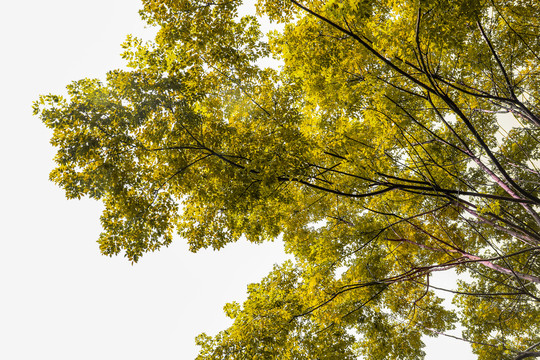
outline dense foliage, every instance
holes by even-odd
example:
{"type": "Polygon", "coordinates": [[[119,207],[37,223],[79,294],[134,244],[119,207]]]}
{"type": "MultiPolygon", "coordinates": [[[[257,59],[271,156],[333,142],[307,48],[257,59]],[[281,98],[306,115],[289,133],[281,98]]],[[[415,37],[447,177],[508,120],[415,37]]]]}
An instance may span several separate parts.
{"type": "Polygon", "coordinates": [[[109,71],[106,82],[86,78],[68,85],[68,96],[45,95],[35,104],[35,111],[53,132],[52,144],[59,149],[51,179],[64,188],[69,199],[89,196],[105,203],[99,247],[106,256],[122,253],[135,263],[143,253],[168,245],[176,232],[195,250],[206,247],[220,248],[243,237],[256,243],[281,237],[295,260],[278,266],[258,284],[251,284],[245,304],[230,303],[224,308],[235,324],[214,337],[200,335],[201,359],[422,359],[422,336],[442,334],[459,322],[464,326],[463,339],[470,342],[479,359],[519,359],[539,356],[540,312],[540,173],[536,167],[540,154],[540,6],[536,0],[349,0],[307,1],[259,0],[258,14],[282,25],[264,38],[256,16],[237,16],[242,1],[172,0],[144,0],[143,19],[160,29],[154,42],[146,43],[129,36],[123,53],[130,69],[109,71]],[[429,279],[434,271],[456,271],[461,281],[450,291],[459,312],[444,307],[429,279]],[[280,69],[264,68],[264,58],[280,59],[280,69]]]}

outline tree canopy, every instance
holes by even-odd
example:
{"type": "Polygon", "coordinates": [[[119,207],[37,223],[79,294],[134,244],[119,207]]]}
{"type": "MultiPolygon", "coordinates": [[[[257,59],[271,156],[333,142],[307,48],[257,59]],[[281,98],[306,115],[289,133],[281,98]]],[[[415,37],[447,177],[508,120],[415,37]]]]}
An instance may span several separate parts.
{"type": "Polygon", "coordinates": [[[237,15],[243,1],[173,0],[143,0],[142,18],[160,29],[154,41],[146,42],[130,36],[122,46],[129,70],[110,70],[105,81],[82,79],[67,86],[67,96],[44,95],[34,105],[35,112],[53,132],[51,143],[58,148],[50,178],[65,190],[67,198],[89,197],[103,201],[102,232],[98,242],[103,255],[123,254],[134,263],[145,253],[169,245],[177,232],[194,250],[210,247],[218,249],[243,237],[255,243],[281,238],[294,260],[277,266],[261,283],[249,285],[247,301],[227,304],[223,310],[235,323],[215,336],[199,335],[200,359],[420,359],[424,357],[422,336],[436,336],[460,324],[465,328],[461,340],[470,342],[479,360],[540,357],[540,173],[536,166],[540,155],[540,6],[536,0],[347,0],[309,1],[258,0],[256,13],[282,25],[266,36],[260,32],[260,17],[237,15]],[[442,289],[430,284],[430,276],[437,271],[456,271],[460,280],[455,288],[442,289]],[[441,291],[452,295],[458,311],[443,306],[441,291]],[[264,67],[266,57],[281,60],[279,69],[264,67]]]}

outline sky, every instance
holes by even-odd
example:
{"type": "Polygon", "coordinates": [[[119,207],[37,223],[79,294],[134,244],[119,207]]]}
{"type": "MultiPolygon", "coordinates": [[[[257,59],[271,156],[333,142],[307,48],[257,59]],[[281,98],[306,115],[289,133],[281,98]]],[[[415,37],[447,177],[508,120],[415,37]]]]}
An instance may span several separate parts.
{"type": "MultiPolygon", "coordinates": [[[[44,359],[64,360],[71,359],[91,360],[194,359],[197,353],[194,337],[203,331],[211,335],[229,326],[230,322],[223,314],[222,307],[227,302],[245,300],[247,284],[258,281],[272,269],[273,264],[283,262],[287,257],[279,242],[256,245],[239,242],[217,252],[206,250],[193,254],[181,238],[176,238],[171,247],[146,255],[134,266],[122,257],[111,258],[100,255],[96,241],[100,232],[101,204],[90,200],[66,200],[62,191],[47,179],[54,166],[53,158],[55,151],[49,143],[50,132],[32,113],[31,104],[41,94],[62,94],[66,84],[82,78],[103,78],[108,70],[123,67],[120,45],[129,33],[149,40],[155,31],[145,28],[138,14],[140,1],[114,0],[78,1],[53,0],[43,1],[4,1],[0,15],[0,38],[2,45],[0,60],[0,137],[2,206],[0,210],[0,359],[17,360],[44,359]]],[[[426,359],[473,359],[468,346],[456,340],[440,338],[428,343],[426,359]]]]}

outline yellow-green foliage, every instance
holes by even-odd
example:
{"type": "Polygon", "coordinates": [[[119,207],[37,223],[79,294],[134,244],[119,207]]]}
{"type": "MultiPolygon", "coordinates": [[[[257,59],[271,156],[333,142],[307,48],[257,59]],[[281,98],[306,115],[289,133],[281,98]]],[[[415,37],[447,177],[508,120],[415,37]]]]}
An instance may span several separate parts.
{"type": "Polygon", "coordinates": [[[68,198],[93,197],[105,204],[99,246],[104,255],[123,254],[134,263],[145,253],[170,244],[176,232],[195,250],[207,247],[218,249],[243,237],[253,242],[270,241],[280,236],[296,261],[277,266],[261,283],[249,285],[247,302],[224,306],[234,325],[213,337],[202,334],[197,340],[202,349],[198,359],[422,359],[422,335],[432,336],[453,328],[460,320],[479,360],[510,359],[540,340],[539,302],[540,177],[533,161],[539,158],[540,117],[538,75],[540,64],[540,5],[534,0],[501,1],[445,0],[305,1],[259,0],[257,12],[285,25],[282,31],[272,31],[267,44],[255,16],[237,16],[241,1],[145,0],[142,17],[160,29],[154,42],[145,43],[131,36],[125,41],[123,55],[130,69],[109,71],[105,82],[85,78],[68,85],[66,98],[50,95],[41,97],[33,109],[53,132],[51,143],[58,149],[50,179],[63,188],[68,198]],[[445,307],[429,282],[431,272],[453,269],[470,280],[455,288],[459,315],[445,307]],[[517,121],[513,129],[500,127],[497,112],[510,112],[517,121]],[[261,60],[269,56],[282,60],[280,69],[263,68],[261,60]]]}

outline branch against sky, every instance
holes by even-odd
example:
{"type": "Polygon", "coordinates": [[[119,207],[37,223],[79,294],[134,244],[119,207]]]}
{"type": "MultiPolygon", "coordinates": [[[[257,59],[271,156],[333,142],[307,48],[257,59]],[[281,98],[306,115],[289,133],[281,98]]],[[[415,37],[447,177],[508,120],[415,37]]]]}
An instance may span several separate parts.
{"type": "Polygon", "coordinates": [[[540,156],[538,139],[539,89],[537,85],[539,36],[526,30],[538,26],[539,5],[526,1],[438,1],[304,2],[260,1],[258,11],[285,26],[263,38],[256,16],[236,16],[241,2],[144,1],[143,18],[160,29],[154,42],[146,43],[132,37],[126,40],[124,56],[132,70],[109,71],[106,83],[86,78],[68,85],[68,97],[42,96],[34,110],[52,131],[58,166],[50,176],[72,198],[87,196],[104,202],[100,248],[105,255],[123,254],[134,263],[146,252],[170,245],[174,232],[183,236],[193,251],[208,247],[218,249],[243,237],[255,243],[281,238],[296,261],[277,266],[261,283],[250,286],[248,300],[242,305],[231,303],[224,308],[235,324],[215,337],[200,335],[201,359],[288,356],[300,358],[385,358],[416,359],[423,356],[422,336],[444,333],[460,322],[479,359],[532,356],[524,344],[537,342],[540,269],[538,265],[540,231],[538,171],[530,164],[540,156]],[[473,278],[453,290],[461,315],[445,307],[428,282],[433,272],[452,270],[473,278]],[[497,141],[498,121],[495,113],[509,110],[523,123],[497,141]],[[271,56],[284,62],[280,69],[264,68],[259,60],[271,56]]]}

